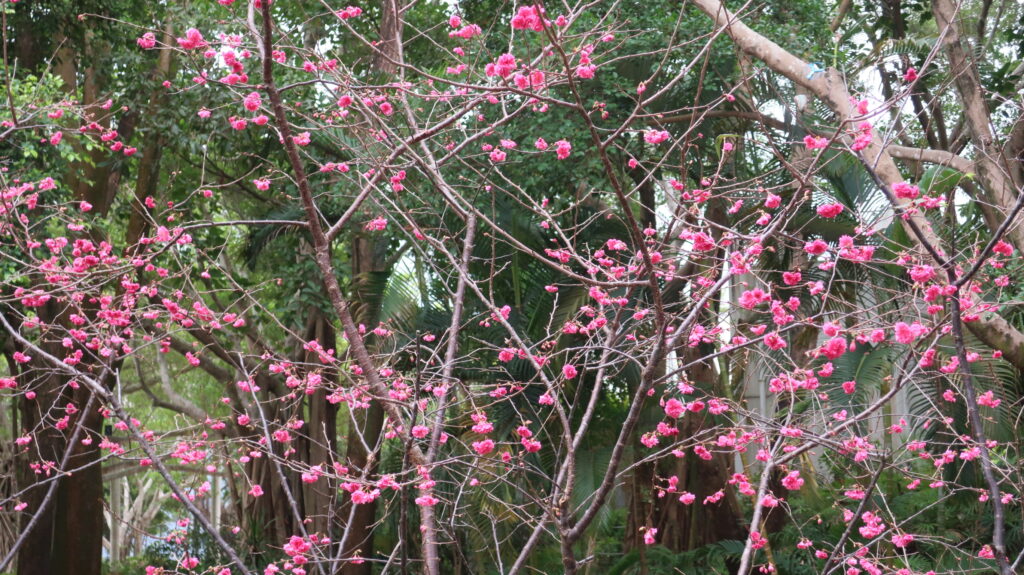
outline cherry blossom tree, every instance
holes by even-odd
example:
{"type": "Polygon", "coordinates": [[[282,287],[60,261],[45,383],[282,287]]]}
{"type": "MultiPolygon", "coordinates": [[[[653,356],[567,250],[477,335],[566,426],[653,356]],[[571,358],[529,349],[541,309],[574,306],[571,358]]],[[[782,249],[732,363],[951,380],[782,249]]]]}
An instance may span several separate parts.
{"type": "Polygon", "coordinates": [[[1018,457],[1024,320],[1017,309],[1024,153],[1019,36],[1024,9],[1010,2],[842,3],[657,2],[501,3],[497,2],[334,4],[328,1],[241,0],[149,6],[107,1],[84,7],[3,1],[6,77],[2,220],[5,442],[12,446],[2,507],[13,535],[3,542],[1,569],[25,573],[99,573],[105,556],[113,568],[155,573],[595,573],[910,573],[1017,572],[1024,558],[1018,457]]]}

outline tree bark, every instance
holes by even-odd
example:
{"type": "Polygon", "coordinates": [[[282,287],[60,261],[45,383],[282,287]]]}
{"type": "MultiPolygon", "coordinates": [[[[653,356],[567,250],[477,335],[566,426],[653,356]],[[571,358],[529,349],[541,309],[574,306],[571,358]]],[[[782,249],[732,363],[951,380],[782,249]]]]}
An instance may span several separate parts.
{"type": "MultiPolygon", "coordinates": [[[[975,167],[986,202],[995,206],[1004,217],[1012,208],[1020,191],[1015,189],[1012,178],[1011,159],[1004,157],[1002,147],[997,140],[976,63],[969,54],[961,38],[957,21],[958,7],[950,0],[932,0],[932,11],[939,29],[944,32],[944,46],[950,65],[950,73],[957,91],[972,144],[978,151],[975,167]]],[[[1006,236],[1018,252],[1024,252],[1024,226],[1011,226],[1006,236]]]]}
{"type": "MultiPolygon", "coordinates": [[[[724,7],[720,0],[694,0],[694,4],[715,21],[740,49],[763,62],[776,72],[786,77],[796,84],[803,86],[829,106],[843,123],[855,122],[856,116],[851,104],[849,91],[841,74],[836,69],[829,69],[819,74],[808,74],[809,64],[747,26],[724,7]]],[[[1024,370],[1024,334],[996,314],[984,314],[979,320],[966,324],[974,334],[994,332],[985,342],[1002,352],[1004,358],[1020,370],[1024,370]]],[[[907,211],[909,217],[899,219],[923,253],[931,249],[941,250],[942,243],[925,217],[917,211],[907,209],[912,207],[908,199],[894,199],[893,206],[901,211],[907,211]],[[913,232],[915,226],[923,235],[923,242],[913,232]]],[[[874,139],[861,153],[867,168],[876,174],[883,185],[890,186],[905,181],[887,147],[874,139]]],[[[975,110],[973,114],[978,128],[988,130],[990,126],[978,117],[985,111],[975,110]]],[[[991,149],[991,135],[986,132],[979,135],[987,149],[991,149]]],[[[1012,204],[997,204],[1004,213],[1010,209],[1012,204]]],[[[998,178],[999,170],[985,170],[988,175],[998,178]]],[[[974,108],[979,108],[976,99],[968,98],[974,108]]],[[[1000,186],[991,187],[989,191],[1004,189],[1000,186]]],[[[940,27],[940,33],[950,34],[940,27]]],[[[941,4],[949,0],[935,0],[941,4]]],[[[991,156],[983,161],[994,161],[991,156]]],[[[935,263],[943,264],[940,257],[935,263]]]]}
{"type": "MultiPolygon", "coordinates": [[[[372,329],[379,322],[383,295],[379,287],[390,271],[381,267],[386,259],[383,245],[378,240],[357,233],[353,241],[352,269],[354,280],[352,295],[352,308],[355,321],[372,329]]],[[[378,461],[376,454],[367,451],[366,446],[373,450],[380,440],[385,418],[380,400],[373,400],[366,409],[353,410],[346,445],[346,461],[356,474],[365,470],[370,474],[376,472],[378,461]]],[[[366,559],[374,554],[373,529],[376,518],[376,500],[355,507],[352,523],[348,525],[349,532],[347,548],[342,556],[349,557],[358,555],[366,559]]],[[[341,569],[341,575],[370,575],[372,564],[368,562],[358,563],[347,562],[341,569]]],[[[350,499],[346,499],[339,515],[344,518],[348,518],[352,504],[350,499]]]]}

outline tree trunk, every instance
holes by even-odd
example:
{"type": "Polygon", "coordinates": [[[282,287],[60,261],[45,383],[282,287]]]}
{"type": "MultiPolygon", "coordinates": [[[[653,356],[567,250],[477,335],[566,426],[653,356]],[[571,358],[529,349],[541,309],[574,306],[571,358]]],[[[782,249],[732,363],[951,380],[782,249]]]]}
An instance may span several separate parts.
{"type": "MultiPolygon", "coordinates": [[[[41,359],[36,359],[29,365],[43,376],[33,380],[22,380],[23,385],[32,387],[38,395],[32,400],[21,398],[22,430],[36,430],[34,438],[40,458],[31,449],[22,454],[18,465],[19,488],[28,490],[23,499],[32,513],[42,513],[42,518],[27,537],[18,554],[18,575],[100,575],[104,526],[103,487],[99,447],[103,420],[98,409],[84,410],[90,393],[84,386],[73,389],[64,375],[55,372],[41,359]],[[66,469],[75,471],[60,478],[53,502],[40,511],[46,490],[47,473],[34,473],[30,466],[43,460],[59,464],[68,446],[67,439],[81,417],[85,437],[92,440],[87,446],[80,441],[69,448],[73,450],[66,469]],[[71,417],[67,430],[62,431],[53,426],[50,410],[63,408],[70,403],[82,410],[71,417]]],[[[59,303],[53,300],[38,310],[39,316],[46,324],[55,325],[61,322],[59,303]]],[[[41,345],[47,352],[61,358],[65,353],[59,341],[52,338],[45,338],[41,345]]],[[[22,529],[28,523],[28,514],[22,516],[22,529]]]]}
{"type": "MultiPolygon", "coordinates": [[[[338,406],[327,401],[327,391],[322,387],[309,396],[307,434],[305,454],[307,463],[312,466],[320,465],[327,469],[335,458],[337,447],[337,422],[338,406]]],[[[325,536],[329,535],[330,523],[329,510],[333,509],[335,501],[335,491],[323,480],[310,484],[302,483],[302,497],[305,504],[305,515],[313,520],[307,528],[311,531],[325,536]]],[[[334,349],[337,343],[334,330],[328,319],[320,310],[316,308],[310,328],[309,339],[316,339],[325,349],[334,349]]],[[[333,372],[323,374],[324,383],[336,383],[337,376],[333,372]]],[[[318,358],[308,357],[307,363],[314,363],[318,358]]]]}
{"type": "MultiPolygon", "coordinates": [[[[351,300],[355,321],[372,329],[380,319],[383,291],[382,285],[390,271],[384,268],[386,246],[375,238],[358,235],[353,239],[352,273],[355,278],[351,300]]],[[[384,411],[379,401],[374,399],[366,409],[356,410],[350,414],[353,420],[347,439],[346,455],[347,463],[355,475],[365,470],[370,474],[375,473],[378,461],[376,454],[367,452],[365,445],[373,449],[379,443],[384,422],[384,411]]],[[[373,526],[376,521],[376,501],[356,506],[352,522],[348,526],[349,532],[344,557],[358,556],[367,558],[373,555],[373,526]]],[[[366,562],[357,564],[349,562],[341,567],[341,575],[371,575],[371,564],[366,562]]],[[[340,519],[347,520],[351,509],[351,500],[346,498],[341,508],[340,519]]]]}

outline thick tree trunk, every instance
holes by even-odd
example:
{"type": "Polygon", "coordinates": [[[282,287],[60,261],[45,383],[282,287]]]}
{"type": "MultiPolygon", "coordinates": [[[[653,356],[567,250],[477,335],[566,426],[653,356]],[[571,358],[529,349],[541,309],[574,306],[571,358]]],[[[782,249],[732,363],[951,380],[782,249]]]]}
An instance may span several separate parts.
{"type": "MultiPolygon", "coordinates": [[[[656,465],[638,466],[633,484],[644,486],[655,485],[655,478],[679,477],[677,492],[688,491],[697,497],[693,504],[685,505],[678,501],[678,493],[657,497],[653,493],[634,490],[634,501],[630,508],[630,523],[631,533],[627,534],[627,550],[631,545],[644,551],[638,526],[649,525],[658,528],[657,542],[674,551],[686,551],[723,540],[743,540],[746,536],[742,512],[734,492],[727,483],[733,472],[734,465],[730,456],[716,453],[711,460],[703,460],[689,449],[684,457],[672,460],[661,459],[656,465]],[[726,494],[718,503],[703,505],[704,499],[721,489],[726,494]]],[[[684,343],[675,350],[682,364],[694,364],[685,372],[694,387],[720,397],[724,395],[718,371],[711,362],[700,360],[714,352],[714,347],[706,343],[692,348],[684,343]]],[[[678,422],[680,439],[698,437],[706,430],[715,426],[714,416],[706,412],[688,413],[678,422]]],[[[724,203],[717,199],[709,203],[707,217],[725,229],[729,223],[724,203]]],[[[715,259],[692,260],[686,264],[696,270],[707,271],[723,254],[719,251],[715,259]]],[[[701,311],[699,322],[705,325],[714,323],[719,311],[715,306],[701,311]]],[[[712,234],[716,242],[721,239],[721,231],[716,229],[712,234]]]]}
{"type": "MultiPolygon", "coordinates": [[[[352,267],[354,282],[352,301],[353,314],[356,321],[372,329],[380,319],[383,292],[381,286],[389,272],[383,265],[386,259],[384,251],[386,247],[374,238],[358,235],[354,239],[352,267]]],[[[346,460],[354,474],[366,470],[370,475],[376,471],[378,460],[375,453],[369,453],[365,446],[369,446],[371,450],[379,443],[384,422],[384,412],[379,400],[375,400],[365,409],[356,410],[349,415],[352,419],[347,439],[346,460]]],[[[356,506],[352,521],[347,527],[349,531],[344,557],[360,556],[366,558],[373,555],[373,528],[376,517],[376,501],[356,506]]],[[[371,575],[371,563],[345,563],[341,570],[342,575],[371,575]]],[[[341,508],[340,519],[347,520],[351,510],[351,500],[346,498],[341,508]]]]}
{"type": "MultiPolygon", "coordinates": [[[[321,465],[326,471],[336,459],[337,441],[337,421],[338,407],[327,400],[327,393],[322,387],[308,398],[307,436],[305,454],[305,460],[310,466],[321,465]]],[[[306,528],[312,532],[327,536],[330,529],[330,512],[336,500],[335,491],[323,480],[311,484],[302,483],[302,498],[305,504],[305,515],[313,521],[306,528]]],[[[315,310],[308,339],[316,339],[325,349],[335,349],[336,339],[333,327],[322,312],[315,310]]],[[[324,382],[336,383],[336,373],[323,373],[324,382]]],[[[316,358],[308,357],[307,362],[316,362],[316,358]]]]}
{"type": "MultiPolygon", "coordinates": [[[[658,529],[657,542],[674,551],[686,551],[724,540],[743,540],[746,536],[741,509],[733,491],[727,483],[733,472],[733,461],[725,454],[715,454],[711,460],[702,460],[690,450],[685,457],[673,460],[662,459],[657,470],[651,469],[646,480],[648,486],[654,484],[654,471],[661,478],[675,476],[679,478],[678,491],[688,491],[697,497],[693,504],[685,505],[678,501],[678,494],[666,494],[663,498],[647,494],[641,505],[631,506],[631,513],[640,513],[648,524],[658,529]],[[704,499],[723,488],[726,496],[716,504],[703,505],[704,499]]],[[[705,430],[715,425],[712,416],[706,413],[694,414],[690,413],[680,423],[680,437],[686,438],[698,436],[705,430]]],[[[716,390],[718,380],[714,366],[702,361],[690,369],[688,375],[697,388],[716,390]]],[[[694,362],[705,351],[698,347],[680,349],[682,363],[694,362]]],[[[631,526],[637,524],[636,519],[631,519],[631,526]]]]}
{"type": "MultiPolygon", "coordinates": [[[[18,465],[19,488],[30,488],[23,500],[28,505],[26,513],[41,513],[41,520],[29,534],[19,551],[17,575],[99,575],[102,555],[103,515],[103,486],[99,447],[103,421],[98,409],[84,410],[90,393],[84,386],[73,389],[64,375],[55,373],[40,360],[29,364],[41,377],[33,380],[29,374],[23,375],[23,384],[30,386],[38,393],[34,400],[21,399],[21,415],[23,431],[34,430],[35,449],[21,454],[18,465]],[[45,509],[41,509],[47,488],[45,483],[53,473],[35,473],[31,466],[46,461],[59,465],[67,448],[73,450],[66,469],[58,469],[58,473],[74,471],[60,478],[55,497],[45,509]],[[82,417],[85,434],[91,441],[85,446],[81,441],[69,447],[67,438],[82,417]],[[62,417],[67,404],[73,404],[81,410],[72,416],[66,431],[57,430],[53,421],[62,417]]],[[[39,316],[47,324],[60,324],[60,304],[54,301],[39,309],[39,316]]],[[[58,340],[48,339],[43,342],[43,349],[61,358],[65,352],[58,340]]],[[[27,525],[30,515],[23,515],[22,528],[27,525]]]]}

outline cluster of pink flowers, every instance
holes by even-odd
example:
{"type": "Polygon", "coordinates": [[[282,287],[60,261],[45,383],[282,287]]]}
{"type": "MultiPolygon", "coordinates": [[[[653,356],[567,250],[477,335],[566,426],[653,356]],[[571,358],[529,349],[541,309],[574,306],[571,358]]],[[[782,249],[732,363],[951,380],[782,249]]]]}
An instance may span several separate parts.
{"type": "MultiPolygon", "coordinates": [[[[194,28],[190,28],[186,30],[185,38],[177,37],[177,42],[180,47],[187,50],[197,49],[205,47],[208,45],[199,31],[194,28]]],[[[151,49],[152,45],[144,46],[140,40],[140,46],[151,49]]],[[[147,39],[147,44],[149,44],[147,39]]]]}
{"type": "Polygon", "coordinates": [[[530,30],[540,32],[544,30],[545,20],[543,17],[541,9],[535,6],[522,6],[511,20],[511,25],[513,29],[522,30],[530,30]]]}
{"type": "Polygon", "coordinates": [[[515,58],[511,53],[506,53],[499,56],[495,62],[488,63],[485,67],[485,74],[490,77],[497,76],[503,78],[509,77],[517,68],[517,63],[515,58]]]}

